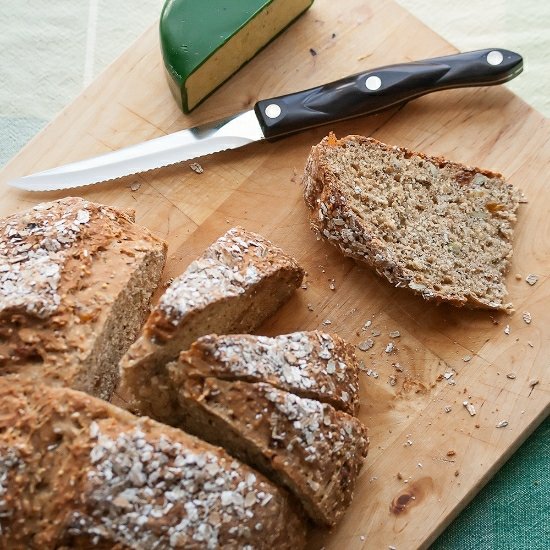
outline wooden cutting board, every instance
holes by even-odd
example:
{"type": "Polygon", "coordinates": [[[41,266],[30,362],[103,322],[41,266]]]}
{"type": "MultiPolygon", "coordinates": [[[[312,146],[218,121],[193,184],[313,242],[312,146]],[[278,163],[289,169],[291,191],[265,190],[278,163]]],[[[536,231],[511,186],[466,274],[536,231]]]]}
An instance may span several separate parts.
{"type": "MultiPolygon", "coordinates": [[[[347,121],[330,127],[338,136],[356,133],[499,171],[524,190],[529,202],[521,205],[514,243],[515,253],[507,287],[518,312],[511,316],[435,306],[392,286],[315,238],[308,226],[306,209],[301,198],[300,176],[310,147],[321,139],[329,128],[311,130],[273,144],[262,143],[200,159],[204,173],[196,174],[186,163],[71,192],[99,202],[137,209],[137,220],[169,241],[169,259],[163,280],[177,275],[214,239],[236,224],[261,233],[294,255],[308,271],[307,285],[259,331],[268,335],[318,327],[334,331],[355,344],[371,336],[376,342],[370,351],[357,353],[371,372],[361,374],[361,418],[370,428],[371,450],[360,478],[353,506],[332,533],[314,532],[310,547],[383,549],[393,545],[400,550],[428,546],[550,411],[549,348],[550,342],[550,200],[547,182],[550,159],[550,122],[503,87],[440,92],[381,115],[347,121]],[[530,272],[540,277],[533,287],[524,281],[530,272]],[[462,403],[470,401],[478,412],[472,417],[462,403]],[[388,342],[393,341],[398,351],[385,353],[388,342]],[[531,325],[521,319],[525,310],[532,315],[531,325]],[[399,330],[401,336],[391,339],[388,332],[399,330]],[[509,426],[495,428],[504,419],[509,426]],[[360,330],[369,319],[371,327],[360,330]]],[[[252,106],[256,100],[317,85],[372,67],[454,53],[455,49],[396,4],[385,0],[317,0],[311,10],[188,117],[181,114],[172,98],[164,77],[155,24],[44,130],[4,169],[1,178],[1,216],[72,193],[23,193],[5,186],[7,179],[118,148],[221,117],[252,106]]]]}

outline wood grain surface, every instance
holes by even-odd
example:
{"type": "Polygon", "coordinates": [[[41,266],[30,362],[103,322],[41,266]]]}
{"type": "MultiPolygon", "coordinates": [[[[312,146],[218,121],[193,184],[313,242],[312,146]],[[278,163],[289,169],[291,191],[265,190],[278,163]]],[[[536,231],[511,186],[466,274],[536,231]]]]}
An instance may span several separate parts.
{"type": "MultiPolygon", "coordinates": [[[[393,546],[400,550],[428,546],[549,412],[550,279],[550,200],[547,181],[550,158],[550,122],[503,87],[440,92],[377,116],[365,117],[306,132],[274,143],[262,143],[200,159],[204,172],[197,175],[186,163],[71,192],[99,202],[136,209],[138,221],[169,241],[169,259],[163,280],[177,275],[213,240],[235,224],[260,232],[295,256],[308,271],[307,285],[259,331],[268,335],[318,327],[333,331],[356,344],[371,337],[376,343],[370,351],[357,353],[371,372],[361,374],[361,419],[370,427],[371,447],[350,511],[333,531],[312,533],[311,548],[383,549],[393,546]],[[331,129],[339,136],[355,133],[498,171],[524,191],[529,202],[521,205],[514,241],[514,257],[507,285],[517,312],[511,316],[435,306],[392,286],[313,236],[302,199],[301,174],[310,148],[331,129]],[[530,272],[540,277],[533,287],[524,281],[530,272]],[[472,417],[462,404],[466,399],[476,407],[472,417]],[[525,310],[532,315],[531,325],[521,319],[525,310]],[[388,342],[394,341],[397,351],[385,353],[388,342]],[[388,332],[398,330],[401,336],[391,339],[388,332]],[[505,419],[507,427],[495,427],[505,419]]],[[[156,26],[150,29],[42,132],[4,170],[0,177],[0,214],[5,215],[72,193],[24,193],[5,186],[7,179],[122,147],[250,108],[256,100],[317,85],[375,66],[455,53],[455,49],[394,3],[386,0],[316,1],[311,10],[189,116],[182,115],[170,94],[163,72],[156,26]]]]}

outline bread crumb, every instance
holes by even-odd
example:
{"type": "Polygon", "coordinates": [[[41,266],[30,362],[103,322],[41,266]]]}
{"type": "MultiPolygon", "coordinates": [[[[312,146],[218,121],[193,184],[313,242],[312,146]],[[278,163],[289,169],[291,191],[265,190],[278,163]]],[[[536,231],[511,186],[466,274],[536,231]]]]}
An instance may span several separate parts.
{"type": "Polygon", "coordinates": [[[370,349],[374,346],[374,342],[371,338],[359,343],[357,347],[358,347],[358,349],[362,351],[366,351],[370,349]]]}
{"type": "Polygon", "coordinates": [[[504,328],[504,333],[507,335],[511,334],[510,333],[510,325],[506,325],[505,330],[504,328]]]}
{"type": "Polygon", "coordinates": [[[307,304],[307,308],[309,311],[313,311],[314,309],[312,304],[307,304]]]}
{"type": "Polygon", "coordinates": [[[373,329],[371,333],[373,337],[377,337],[380,336],[381,332],[375,329],[373,329]]]}
{"type": "Polygon", "coordinates": [[[395,370],[399,372],[403,372],[404,369],[403,368],[400,364],[401,363],[395,362],[397,363],[392,363],[392,365],[395,369],[395,370]]]}
{"type": "Polygon", "coordinates": [[[449,457],[455,456],[456,454],[457,453],[453,450],[450,450],[445,454],[449,457]]]}
{"type": "Polygon", "coordinates": [[[397,472],[396,476],[398,480],[403,480],[403,477],[401,473],[399,472],[397,472]]]}
{"type": "Polygon", "coordinates": [[[189,165],[190,169],[199,174],[203,173],[204,171],[203,167],[198,163],[194,162],[189,165]]]}
{"type": "Polygon", "coordinates": [[[445,413],[450,413],[452,410],[451,406],[445,406],[444,409],[445,413]]]}
{"type": "Polygon", "coordinates": [[[530,324],[532,320],[531,314],[527,311],[525,311],[524,313],[523,311],[522,317],[523,321],[527,324],[530,324]]]}
{"type": "Polygon", "coordinates": [[[391,343],[388,343],[385,349],[386,354],[387,353],[391,353],[396,350],[395,346],[393,342],[389,342],[391,343]]]}
{"type": "Polygon", "coordinates": [[[503,428],[507,426],[508,426],[508,421],[504,420],[503,420],[496,424],[496,428],[503,428]]]}
{"type": "Polygon", "coordinates": [[[454,476],[457,477],[459,476],[459,472],[457,469],[454,473],[454,476]]]}
{"type": "Polygon", "coordinates": [[[532,348],[534,347],[533,343],[530,341],[528,341],[527,344],[532,348]]]}
{"type": "Polygon", "coordinates": [[[508,373],[506,376],[507,378],[512,380],[516,378],[516,374],[514,373],[508,373]]]}
{"type": "Polygon", "coordinates": [[[392,338],[396,338],[400,337],[400,332],[397,330],[389,332],[389,336],[392,338]]]}
{"type": "Polygon", "coordinates": [[[139,182],[133,182],[130,186],[130,190],[133,192],[135,192],[139,190],[141,186],[141,183],[139,182]]]}
{"type": "Polygon", "coordinates": [[[518,273],[515,274],[515,279],[519,281],[520,280],[522,279],[522,275],[518,273]]]}
{"type": "Polygon", "coordinates": [[[463,402],[463,405],[467,410],[471,417],[472,416],[476,415],[476,410],[473,404],[466,400],[466,401],[463,402]]]}
{"type": "Polygon", "coordinates": [[[536,284],[538,280],[538,276],[534,274],[529,274],[525,279],[528,284],[532,286],[536,284]]]}
{"type": "Polygon", "coordinates": [[[467,355],[463,357],[463,361],[466,362],[467,362],[471,361],[472,357],[473,356],[467,355]]]}
{"type": "Polygon", "coordinates": [[[328,319],[325,320],[321,323],[325,326],[331,325],[333,323],[328,319]]]}
{"type": "Polygon", "coordinates": [[[363,326],[363,329],[369,328],[371,326],[372,322],[373,321],[369,320],[368,321],[367,320],[363,326]]]}
{"type": "Polygon", "coordinates": [[[389,378],[388,383],[389,381],[390,386],[395,386],[397,382],[397,379],[395,375],[390,375],[389,378]]]}

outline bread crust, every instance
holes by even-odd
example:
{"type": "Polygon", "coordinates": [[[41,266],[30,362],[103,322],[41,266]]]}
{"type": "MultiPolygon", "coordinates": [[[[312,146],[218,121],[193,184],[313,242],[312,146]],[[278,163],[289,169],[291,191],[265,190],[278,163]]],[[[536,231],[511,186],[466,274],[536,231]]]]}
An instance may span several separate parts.
{"type": "Polygon", "coordinates": [[[425,283],[414,270],[404,265],[399,257],[393,254],[387,243],[376,235],[374,220],[366,221],[360,213],[351,208],[349,190],[343,186],[338,175],[332,170],[327,161],[327,155],[331,150],[363,145],[393,154],[400,159],[418,158],[428,162],[438,169],[446,168],[454,172],[457,186],[461,189],[467,189],[478,175],[496,180],[509,195],[509,201],[503,212],[491,212],[503,218],[502,241],[509,250],[499,282],[504,289],[504,273],[508,269],[511,250],[512,225],[516,218],[515,214],[519,200],[519,192],[504,182],[502,174],[452,162],[442,157],[433,157],[401,147],[387,145],[372,138],[355,135],[337,139],[332,134],[313,147],[307,161],[303,178],[305,203],[310,210],[310,224],[314,231],[340,249],[344,254],[367,264],[396,287],[405,287],[426,299],[438,302],[447,302],[458,307],[482,308],[511,311],[513,306],[500,300],[486,299],[470,291],[463,294],[445,292],[425,283]]]}
{"type": "Polygon", "coordinates": [[[248,335],[209,335],[199,338],[188,350],[181,353],[179,359],[170,370],[170,379],[178,386],[177,373],[182,370],[189,376],[213,377],[231,381],[240,380],[248,382],[266,382],[277,388],[305,397],[325,402],[351,415],[356,415],[359,409],[358,386],[358,366],[353,346],[347,343],[337,336],[316,331],[311,331],[271,337],[248,335]]]}
{"type": "Polygon", "coordinates": [[[336,409],[330,405],[277,389],[266,383],[254,383],[187,376],[184,370],[179,371],[178,399],[185,413],[182,422],[184,428],[215,444],[223,445],[229,452],[257,468],[274,481],[287,487],[302,504],[307,514],[318,524],[328,526],[336,524],[351,502],[357,477],[368,449],[367,429],[356,418],[336,409]]]}
{"type": "Polygon", "coordinates": [[[166,255],[166,243],[135,223],[133,211],[92,203],[81,198],[71,197],[43,204],[0,220],[0,374],[35,379],[39,382],[70,386],[109,400],[118,379],[117,362],[136,336],[148,312],[150,299],[161,275],[166,255]]]}
{"type": "Polygon", "coordinates": [[[28,380],[16,385],[4,377],[0,382],[0,529],[2,548],[41,550],[78,547],[139,549],[148,548],[231,548],[303,548],[305,537],[304,523],[294,510],[290,497],[258,473],[228,455],[224,450],[210,445],[176,429],[167,427],[147,418],[138,418],[101,400],[67,388],[40,387],[28,380]]]}

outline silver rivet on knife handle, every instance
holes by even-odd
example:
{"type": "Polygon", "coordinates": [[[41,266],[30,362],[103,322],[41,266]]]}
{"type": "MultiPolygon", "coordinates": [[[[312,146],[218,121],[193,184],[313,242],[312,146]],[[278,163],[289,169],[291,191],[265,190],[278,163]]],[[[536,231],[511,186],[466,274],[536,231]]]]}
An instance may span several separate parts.
{"type": "Polygon", "coordinates": [[[492,50],[494,51],[490,51],[487,55],[487,61],[489,64],[494,66],[499,65],[502,63],[504,58],[502,53],[501,52],[497,50],[492,50]]]}
{"type": "Polygon", "coordinates": [[[273,119],[277,118],[281,113],[281,108],[278,104],[274,103],[270,103],[265,109],[265,115],[270,118],[273,119]]]}
{"type": "Polygon", "coordinates": [[[366,88],[369,90],[373,91],[377,90],[381,87],[382,83],[381,78],[375,75],[371,75],[366,79],[365,84],[366,88]]]}

